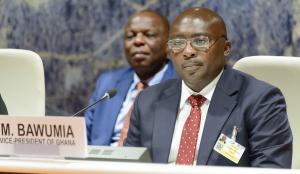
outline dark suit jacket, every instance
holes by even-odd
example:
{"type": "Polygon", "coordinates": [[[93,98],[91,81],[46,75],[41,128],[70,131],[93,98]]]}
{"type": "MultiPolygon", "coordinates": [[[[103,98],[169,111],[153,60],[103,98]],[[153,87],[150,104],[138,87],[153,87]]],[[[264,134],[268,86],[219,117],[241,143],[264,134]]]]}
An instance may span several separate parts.
{"type": "MultiPolygon", "coordinates": [[[[285,100],[279,89],[236,70],[226,67],[215,89],[208,111],[205,125],[196,165],[248,166],[263,167],[279,167],[290,168],[292,156],[292,135],[287,116],[285,100]],[[246,149],[238,164],[236,164],[214,151],[213,148],[220,134],[222,133],[230,137],[234,126],[240,127],[236,141],[245,147],[246,149]]],[[[125,141],[125,146],[143,146],[149,148],[153,161],[157,163],[167,163],[169,155],[174,128],[179,106],[181,91],[181,80],[170,80],[149,88],[140,93],[135,102],[134,108],[127,139],[125,141]]]]}
{"type": "MultiPolygon", "coordinates": [[[[111,142],[116,121],[119,113],[128,91],[133,81],[134,69],[127,67],[112,70],[102,73],[98,79],[96,84],[96,88],[90,100],[90,104],[94,102],[104,95],[108,90],[114,89],[118,90],[116,96],[111,99],[103,101],[95,106],[89,109],[85,113],[85,117],[86,123],[88,144],[93,145],[109,145],[111,142]]],[[[176,73],[170,60],[168,63],[168,68],[164,74],[162,80],[163,81],[168,79],[177,77],[176,73]]]]}
{"type": "Polygon", "coordinates": [[[7,115],[8,114],[6,106],[3,100],[2,99],[1,94],[0,96],[0,115],[7,115]]]}

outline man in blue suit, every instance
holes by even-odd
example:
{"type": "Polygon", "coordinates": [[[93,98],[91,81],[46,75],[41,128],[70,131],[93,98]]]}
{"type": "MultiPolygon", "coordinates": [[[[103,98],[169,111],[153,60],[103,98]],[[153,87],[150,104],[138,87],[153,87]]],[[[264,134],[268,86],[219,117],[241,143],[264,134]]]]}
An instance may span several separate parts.
{"type": "Polygon", "coordinates": [[[136,88],[137,84],[141,82],[150,86],[165,80],[176,77],[176,74],[172,64],[167,58],[167,45],[169,30],[169,26],[168,22],[164,17],[153,11],[149,10],[144,10],[130,17],[124,29],[124,49],[127,60],[131,67],[116,69],[105,72],[101,74],[97,81],[96,88],[90,100],[91,104],[105,94],[109,89],[117,89],[117,95],[113,98],[105,101],[86,111],[85,115],[87,131],[88,143],[92,145],[114,145],[123,144],[119,141],[121,129],[123,131],[123,123],[126,118],[126,115],[130,115],[132,106],[135,98],[138,92],[136,88]]]}
{"type": "Polygon", "coordinates": [[[135,102],[125,146],[143,146],[149,148],[152,160],[157,163],[172,163],[190,165],[212,165],[290,168],[292,156],[292,135],[287,116],[285,100],[279,89],[262,81],[258,80],[251,76],[233,69],[225,65],[225,58],[230,52],[231,44],[227,37],[227,33],[224,21],[217,13],[205,8],[192,8],[184,11],[176,18],[171,27],[168,48],[176,70],[181,79],[170,80],[148,88],[140,93],[135,102]]]}

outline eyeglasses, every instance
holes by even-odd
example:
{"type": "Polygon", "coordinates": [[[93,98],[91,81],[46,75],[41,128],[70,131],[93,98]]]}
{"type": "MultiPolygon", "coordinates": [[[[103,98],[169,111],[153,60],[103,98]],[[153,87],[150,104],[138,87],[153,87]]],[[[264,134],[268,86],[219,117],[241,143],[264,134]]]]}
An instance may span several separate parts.
{"type": "Polygon", "coordinates": [[[201,36],[194,37],[189,39],[179,38],[170,39],[167,44],[168,45],[168,49],[171,49],[173,52],[178,53],[184,50],[184,49],[187,45],[188,41],[189,41],[192,47],[197,50],[205,52],[209,49],[221,38],[225,38],[226,41],[227,39],[228,38],[224,35],[221,35],[221,36],[214,40],[211,40],[208,36],[204,35],[199,35],[201,36]]]}

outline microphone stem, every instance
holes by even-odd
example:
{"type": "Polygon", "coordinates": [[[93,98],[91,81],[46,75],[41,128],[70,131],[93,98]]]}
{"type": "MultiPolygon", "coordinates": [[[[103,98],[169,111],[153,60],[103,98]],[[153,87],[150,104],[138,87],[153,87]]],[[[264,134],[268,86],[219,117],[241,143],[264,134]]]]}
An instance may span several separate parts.
{"type": "Polygon", "coordinates": [[[109,96],[106,92],[105,95],[100,99],[91,105],[87,106],[84,108],[80,110],[74,114],[73,113],[72,117],[75,116],[89,108],[93,106],[104,99],[108,98],[109,96]]]}

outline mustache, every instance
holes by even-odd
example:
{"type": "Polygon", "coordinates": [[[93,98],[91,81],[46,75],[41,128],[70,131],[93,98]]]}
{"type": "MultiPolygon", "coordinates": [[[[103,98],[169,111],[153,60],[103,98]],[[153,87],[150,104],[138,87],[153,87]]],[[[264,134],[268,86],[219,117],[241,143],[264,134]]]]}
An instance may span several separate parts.
{"type": "Polygon", "coordinates": [[[204,65],[203,61],[199,60],[187,60],[183,62],[181,66],[183,68],[191,67],[192,66],[203,66],[204,65]]]}

